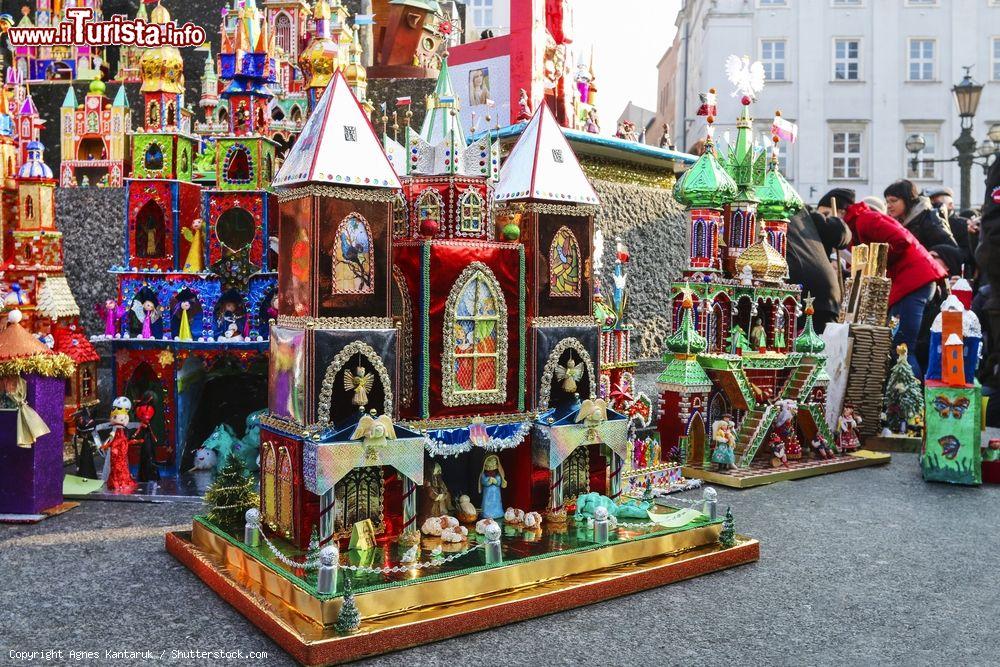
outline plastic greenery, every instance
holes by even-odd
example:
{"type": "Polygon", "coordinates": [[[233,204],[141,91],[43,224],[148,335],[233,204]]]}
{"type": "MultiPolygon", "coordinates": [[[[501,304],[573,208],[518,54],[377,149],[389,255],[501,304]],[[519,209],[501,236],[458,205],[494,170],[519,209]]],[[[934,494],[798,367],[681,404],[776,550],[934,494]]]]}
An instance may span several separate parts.
{"type": "Polygon", "coordinates": [[[719,542],[723,548],[730,548],[734,547],[736,543],[735,530],[735,524],[730,507],[727,507],[726,513],[719,537],[719,542]]]}
{"type": "Polygon", "coordinates": [[[344,590],[341,608],[336,621],[335,628],[338,632],[344,634],[356,631],[360,626],[361,618],[356,603],[354,595],[352,582],[349,577],[344,577],[344,590]]]}
{"type": "Polygon", "coordinates": [[[252,477],[247,478],[245,465],[239,457],[231,455],[213,483],[206,492],[206,502],[210,508],[208,515],[209,520],[229,532],[240,533],[245,523],[245,514],[247,510],[257,505],[259,500],[252,477]]]}

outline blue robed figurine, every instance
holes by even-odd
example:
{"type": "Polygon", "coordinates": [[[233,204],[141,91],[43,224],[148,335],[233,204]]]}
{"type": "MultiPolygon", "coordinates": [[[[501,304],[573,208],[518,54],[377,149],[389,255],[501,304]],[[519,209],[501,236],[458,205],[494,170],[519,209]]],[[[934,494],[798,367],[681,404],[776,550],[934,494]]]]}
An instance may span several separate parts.
{"type": "Polygon", "coordinates": [[[482,471],[479,480],[479,490],[482,494],[482,508],[481,513],[483,518],[501,519],[504,515],[504,511],[501,494],[501,489],[507,486],[506,477],[497,455],[491,454],[484,459],[482,471]]]}

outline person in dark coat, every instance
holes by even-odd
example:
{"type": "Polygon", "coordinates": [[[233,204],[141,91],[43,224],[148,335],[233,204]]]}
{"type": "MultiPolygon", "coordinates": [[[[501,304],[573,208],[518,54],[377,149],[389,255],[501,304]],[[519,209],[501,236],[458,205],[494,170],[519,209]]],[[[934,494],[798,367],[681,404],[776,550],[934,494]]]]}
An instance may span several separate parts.
{"type": "Polygon", "coordinates": [[[949,228],[961,252],[962,277],[972,278],[975,273],[975,264],[974,255],[976,244],[978,240],[970,223],[970,217],[964,213],[959,213],[955,208],[952,189],[945,187],[926,190],[926,194],[930,201],[932,206],[943,219],[947,221],[949,228]]]}
{"type": "Polygon", "coordinates": [[[844,206],[854,202],[854,191],[838,188],[825,195],[819,202],[820,209],[814,210],[804,207],[789,220],[787,232],[787,260],[791,284],[802,284],[804,295],[815,297],[813,322],[817,332],[822,333],[828,323],[837,319],[842,297],[840,280],[830,259],[831,252],[850,246],[851,234],[846,224],[838,216],[824,215],[818,210],[827,210],[831,205],[833,197],[844,206]]]}
{"type": "Polygon", "coordinates": [[[927,249],[940,245],[958,245],[947,222],[936,211],[927,197],[920,195],[915,185],[910,180],[900,179],[888,186],[884,192],[888,214],[899,222],[927,249]]]}
{"type": "Polygon", "coordinates": [[[982,308],[986,317],[983,323],[984,333],[987,329],[990,335],[984,341],[986,348],[983,361],[980,365],[980,379],[986,390],[991,392],[986,412],[986,422],[989,427],[1000,426],[1000,160],[994,160],[986,179],[986,195],[980,218],[979,231],[980,240],[976,253],[976,259],[989,290],[984,290],[988,295],[982,308]]]}
{"type": "Polygon", "coordinates": [[[898,324],[893,343],[907,343],[908,360],[917,378],[923,377],[923,371],[917,355],[917,340],[927,303],[936,292],[936,284],[947,276],[947,271],[914,236],[909,230],[893,218],[873,210],[862,202],[851,205],[845,212],[844,221],[852,232],[852,244],[888,243],[888,259],[887,274],[892,282],[888,301],[891,315],[898,318],[898,324]]]}

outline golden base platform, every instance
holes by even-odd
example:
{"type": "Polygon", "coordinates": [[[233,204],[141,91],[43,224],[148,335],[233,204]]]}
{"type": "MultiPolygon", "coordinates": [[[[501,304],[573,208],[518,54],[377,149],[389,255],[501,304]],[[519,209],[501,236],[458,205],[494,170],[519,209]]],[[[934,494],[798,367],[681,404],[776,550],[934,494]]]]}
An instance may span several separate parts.
{"type": "Polygon", "coordinates": [[[718,523],[635,541],[610,544],[594,550],[553,556],[540,561],[504,564],[467,574],[455,575],[354,595],[363,621],[358,632],[342,636],[333,627],[341,602],[341,597],[315,596],[287,577],[245,555],[245,550],[196,522],[192,531],[166,534],[166,550],[303,665],[327,665],[373,656],[573,608],[759,560],[759,542],[740,536],[735,547],[722,550],[717,541],[720,527],[718,523]]]}
{"type": "Polygon", "coordinates": [[[805,459],[788,462],[788,467],[772,467],[766,459],[759,463],[755,462],[748,468],[741,468],[734,470],[717,470],[714,465],[707,467],[686,465],[682,467],[682,473],[685,477],[701,479],[705,482],[733,488],[749,488],[787,480],[799,479],[870,466],[888,464],[892,458],[889,453],[861,449],[850,454],[829,459],[805,459]]]}
{"type": "Polygon", "coordinates": [[[69,501],[64,501],[63,503],[41,511],[39,514],[0,514],[0,523],[5,524],[33,524],[59,515],[78,507],[81,503],[69,501]]]}

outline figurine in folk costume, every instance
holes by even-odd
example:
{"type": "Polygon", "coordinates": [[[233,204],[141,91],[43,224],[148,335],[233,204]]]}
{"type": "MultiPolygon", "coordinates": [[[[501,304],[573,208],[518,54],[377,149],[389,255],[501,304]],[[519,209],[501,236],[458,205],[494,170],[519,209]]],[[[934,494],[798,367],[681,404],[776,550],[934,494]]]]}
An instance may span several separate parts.
{"type": "Polygon", "coordinates": [[[98,304],[96,307],[97,313],[105,323],[104,335],[108,337],[113,337],[119,333],[119,323],[126,312],[126,308],[115,300],[110,298],[105,300],[104,305],[98,304]]]}
{"type": "Polygon", "coordinates": [[[772,453],[771,465],[776,468],[782,466],[788,467],[785,443],[776,433],[771,433],[770,445],[772,453]]]}
{"type": "Polygon", "coordinates": [[[185,239],[189,244],[189,248],[185,259],[183,271],[196,273],[203,271],[203,220],[197,217],[192,223],[190,228],[182,228],[181,232],[185,239]]]}
{"type": "Polygon", "coordinates": [[[479,480],[479,490],[482,494],[482,517],[498,519],[504,516],[504,509],[502,500],[501,489],[506,488],[507,484],[506,477],[497,455],[491,454],[485,458],[479,480]]]}
{"type": "Polygon", "coordinates": [[[780,437],[785,446],[787,457],[794,460],[801,458],[801,448],[796,431],[794,418],[797,412],[798,407],[795,401],[790,399],[785,399],[777,402],[779,412],[776,418],[774,427],[776,435],[780,437]]]}
{"type": "Polygon", "coordinates": [[[833,454],[827,440],[818,432],[811,442],[811,446],[815,453],[819,458],[826,459],[832,458],[833,454]]]}
{"type": "Polygon", "coordinates": [[[843,452],[852,452],[860,449],[861,444],[858,432],[858,428],[862,420],[861,416],[855,413],[854,405],[848,403],[844,405],[842,413],[838,420],[837,446],[843,452]]]}
{"type": "Polygon", "coordinates": [[[720,470],[736,468],[735,457],[735,437],[729,415],[724,415],[721,419],[716,420],[712,426],[712,436],[714,446],[711,457],[712,462],[716,463],[720,470]]]}
{"type": "Polygon", "coordinates": [[[178,302],[173,310],[174,317],[178,318],[179,324],[176,339],[186,341],[192,340],[193,338],[190,326],[190,311],[193,303],[188,299],[183,299],[178,302]]]}
{"type": "Polygon", "coordinates": [[[157,412],[154,403],[154,397],[152,391],[146,391],[135,408],[135,415],[139,423],[139,427],[130,442],[139,445],[138,481],[143,482],[156,481],[160,479],[159,471],[155,461],[155,448],[158,443],[152,428],[151,422],[157,412]]]}
{"type": "Polygon", "coordinates": [[[425,505],[424,518],[438,517],[450,514],[454,508],[451,494],[443,478],[443,472],[440,463],[435,463],[432,472],[430,479],[424,486],[425,505]]]}
{"type": "Polygon", "coordinates": [[[105,478],[105,485],[108,491],[119,493],[132,493],[138,487],[131,475],[128,462],[129,440],[126,430],[129,422],[129,410],[132,404],[126,397],[120,397],[113,402],[115,406],[111,412],[109,420],[112,426],[112,434],[99,448],[106,453],[105,478]]]}
{"type": "Polygon", "coordinates": [[[600,127],[597,114],[597,109],[591,108],[587,113],[584,129],[585,132],[593,134],[600,134],[600,127]]]}

